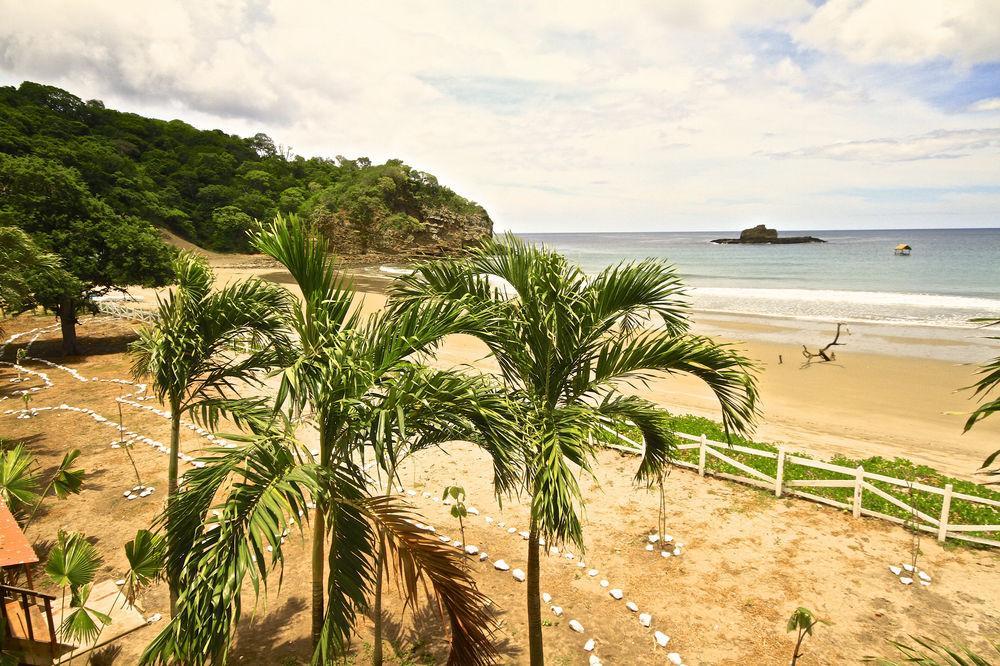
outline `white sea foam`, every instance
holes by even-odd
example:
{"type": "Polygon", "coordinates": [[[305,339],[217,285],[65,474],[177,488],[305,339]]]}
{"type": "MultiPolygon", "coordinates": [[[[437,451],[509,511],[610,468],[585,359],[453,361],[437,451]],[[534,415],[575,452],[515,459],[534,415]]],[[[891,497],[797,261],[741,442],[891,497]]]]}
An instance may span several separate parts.
{"type": "Polygon", "coordinates": [[[404,276],[409,275],[413,273],[412,269],[403,268],[391,266],[384,265],[379,267],[379,271],[386,274],[396,276],[404,276]]]}
{"type": "Polygon", "coordinates": [[[830,320],[896,324],[970,328],[976,326],[968,321],[977,317],[988,317],[1000,311],[1000,299],[982,298],[950,295],[885,292],[782,288],[701,287],[690,290],[692,304],[696,309],[741,314],[787,317],[825,321],[830,320]]]}

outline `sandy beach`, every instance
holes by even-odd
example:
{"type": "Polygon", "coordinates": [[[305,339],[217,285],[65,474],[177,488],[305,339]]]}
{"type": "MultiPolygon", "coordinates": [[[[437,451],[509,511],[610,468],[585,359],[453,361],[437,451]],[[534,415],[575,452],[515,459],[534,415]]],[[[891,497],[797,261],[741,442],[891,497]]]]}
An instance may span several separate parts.
{"type": "MultiPolygon", "coordinates": [[[[854,458],[874,456],[908,458],[957,477],[973,479],[986,456],[1000,446],[1000,422],[986,421],[963,435],[964,415],[972,409],[971,393],[961,389],[973,383],[978,364],[1000,353],[1000,346],[982,338],[987,334],[978,329],[944,329],[853,324],[835,351],[835,362],[804,365],[803,343],[813,351],[831,341],[836,324],[792,319],[726,315],[693,311],[693,331],[736,346],[758,364],[762,410],[755,438],[826,458],[839,454],[854,458]]],[[[716,401],[703,384],[689,377],[667,377],[635,391],[673,411],[718,419],[716,401]]],[[[442,368],[470,364],[485,371],[494,369],[483,344],[458,335],[443,344],[435,363],[442,368]]],[[[352,281],[363,295],[365,310],[373,311],[383,306],[388,278],[371,270],[350,271],[352,281]]],[[[261,276],[285,282],[279,271],[260,271],[261,276]]]]}
{"type": "MultiPolygon", "coordinates": [[[[826,458],[839,454],[854,458],[874,456],[907,458],[953,476],[973,480],[985,457],[1000,446],[1000,421],[987,420],[963,435],[964,415],[973,408],[970,391],[961,390],[974,382],[977,366],[1000,353],[1000,344],[986,339],[984,330],[851,324],[841,346],[835,347],[836,362],[803,365],[802,344],[814,350],[832,341],[835,323],[692,311],[693,331],[736,346],[758,364],[762,412],[755,438],[826,458]]],[[[688,377],[666,377],[634,390],[672,411],[718,419],[718,410],[713,397],[702,384],[688,377]]],[[[199,250],[211,259],[219,284],[252,275],[291,286],[289,274],[256,256],[216,254],[199,250]]],[[[484,371],[495,370],[484,346],[469,337],[455,336],[444,342],[433,363],[439,367],[470,365],[484,371]]],[[[359,293],[363,309],[372,313],[384,305],[391,277],[373,266],[345,269],[345,276],[359,293]]],[[[155,293],[149,290],[134,291],[146,306],[155,302],[155,293]]]]}
{"type": "MultiPolygon", "coordinates": [[[[794,607],[806,605],[828,621],[809,642],[802,666],[857,663],[866,655],[892,655],[887,640],[928,633],[963,641],[983,651],[1000,630],[996,615],[998,553],[922,540],[920,563],[934,577],[930,588],[903,587],[886,567],[906,561],[911,536],[898,526],[807,502],[680,470],[673,472],[666,486],[669,531],[681,555],[665,558],[644,548],[657,516],[657,494],[633,486],[637,458],[602,450],[593,477],[583,477],[586,551],[542,557],[542,587],[565,612],[560,618],[545,610],[546,653],[554,664],[586,664],[582,637],[566,628],[570,618],[581,622],[608,664],[664,664],[666,651],[654,644],[650,631],[663,630],[688,665],[787,664],[793,641],[783,627],[794,607]],[[652,616],[652,629],[644,629],[624,604],[630,600],[652,616]],[[608,590],[621,588],[625,598],[616,602],[608,590]]],[[[494,499],[487,455],[468,443],[455,443],[410,459],[399,474],[408,492],[403,498],[441,535],[457,536],[459,526],[437,499],[444,485],[462,483],[479,514],[466,522],[467,540],[489,554],[488,562],[469,557],[469,567],[496,609],[502,664],[526,664],[524,586],[492,566],[501,557],[512,567],[525,567],[525,543],[517,531],[526,529],[528,511],[522,498],[494,499]]],[[[119,579],[126,570],[122,545],[140,528],[147,527],[162,508],[163,494],[125,503],[120,490],[136,482],[123,452],[109,448],[110,429],[79,413],[41,411],[30,420],[3,417],[6,435],[29,444],[44,469],[54,466],[67,448],[80,448],[87,475],[80,499],[45,504],[29,538],[47,540],[65,525],[84,531],[107,555],[97,580],[119,579]]],[[[770,410],[780,403],[789,421],[765,421],[761,432],[808,432],[796,442],[831,451],[878,445],[888,453],[915,450],[913,441],[926,442],[924,456],[933,457],[930,416],[911,421],[910,428],[923,431],[921,440],[898,438],[884,422],[865,423],[861,386],[891,372],[914,372],[914,361],[877,357],[843,366],[804,370],[788,364],[765,370],[763,386],[770,410]],[[835,408],[817,409],[832,384],[844,390],[835,408]],[[816,417],[793,420],[798,405],[818,412],[816,417]],[[848,423],[857,430],[834,437],[838,423],[848,423]]],[[[233,651],[233,663],[304,665],[309,655],[309,528],[292,532],[286,545],[282,585],[270,585],[265,601],[251,614],[254,599],[248,588],[244,598],[246,614],[233,651]]],[[[447,632],[429,605],[405,608],[391,583],[387,588],[388,664],[445,663],[447,632]]],[[[86,355],[66,362],[85,378],[124,379],[130,370],[124,347],[132,337],[133,324],[104,317],[84,320],[80,336],[86,355]]],[[[53,385],[38,394],[31,405],[49,410],[61,404],[86,407],[113,420],[117,417],[115,398],[130,389],[108,382],[82,381],[61,369],[28,364],[48,374],[53,385]]],[[[677,410],[712,410],[704,397],[683,382],[652,385],[649,391],[677,410]]],[[[169,421],[129,405],[124,413],[126,426],[161,441],[168,437],[169,421]]],[[[165,487],[165,458],[144,445],[134,454],[144,483],[165,487]]],[[[116,663],[134,664],[163,621],[122,638],[116,663]]],[[[476,342],[456,338],[445,345],[438,363],[474,362],[479,351],[476,342]]],[[[372,621],[361,617],[350,663],[367,663],[371,648],[372,621]]],[[[161,583],[144,594],[139,604],[146,614],[167,612],[167,589],[161,583]]],[[[58,334],[50,330],[32,346],[32,355],[58,360],[58,334]]],[[[10,323],[9,334],[52,324],[48,317],[22,317],[10,323]]],[[[196,456],[208,443],[182,428],[182,451],[196,456]]],[[[926,409],[940,409],[943,393],[924,396],[926,409]]],[[[6,386],[13,370],[0,368],[0,385],[6,386]]],[[[895,392],[903,400],[918,400],[919,392],[895,392]]],[[[762,357],[778,349],[751,344],[762,357]]],[[[365,308],[376,307],[379,295],[368,295],[365,308]]],[[[935,376],[929,372],[920,381],[932,388],[935,376]]],[[[904,407],[891,417],[905,423],[904,407]]],[[[935,426],[946,433],[948,421],[935,426]]],[[[887,410],[881,403],[866,409],[887,410]]]]}

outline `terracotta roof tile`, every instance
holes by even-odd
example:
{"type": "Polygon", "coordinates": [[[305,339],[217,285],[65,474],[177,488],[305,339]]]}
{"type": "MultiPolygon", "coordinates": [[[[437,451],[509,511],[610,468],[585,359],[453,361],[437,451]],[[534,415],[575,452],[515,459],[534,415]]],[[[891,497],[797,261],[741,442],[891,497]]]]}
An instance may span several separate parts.
{"type": "Polygon", "coordinates": [[[38,558],[31,545],[27,540],[11,512],[4,503],[0,500],[0,567],[5,567],[38,562],[38,558]]]}

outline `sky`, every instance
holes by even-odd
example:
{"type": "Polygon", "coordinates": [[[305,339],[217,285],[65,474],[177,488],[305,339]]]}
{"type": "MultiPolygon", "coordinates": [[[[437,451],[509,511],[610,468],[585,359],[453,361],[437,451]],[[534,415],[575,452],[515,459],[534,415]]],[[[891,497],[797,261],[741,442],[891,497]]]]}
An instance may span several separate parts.
{"type": "Polygon", "coordinates": [[[730,230],[762,223],[781,229],[1000,227],[1000,0],[725,0],[637,2],[549,1],[334,2],[329,0],[119,1],[0,0],[0,86],[30,80],[48,83],[116,108],[248,136],[262,130],[299,155],[400,158],[487,207],[497,229],[527,232],[730,230]]]}

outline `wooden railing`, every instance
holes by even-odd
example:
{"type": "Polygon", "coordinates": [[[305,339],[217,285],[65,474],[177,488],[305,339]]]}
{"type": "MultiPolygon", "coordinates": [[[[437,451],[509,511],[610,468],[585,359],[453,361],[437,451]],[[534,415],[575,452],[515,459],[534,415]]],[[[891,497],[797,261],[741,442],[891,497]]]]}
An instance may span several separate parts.
{"type": "Polygon", "coordinates": [[[3,624],[8,637],[37,642],[50,643],[54,646],[58,644],[53,618],[51,603],[56,597],[32,590],[0,584],[0,611],[3,617],[3,624]],[[44,617],[45,625],[36,627],[35,622],[40,619],[37,613],[32,613],[33,608],[38,608],[44,617]],[[22,610],[20,614],[15,615],[9,611],[8,605],[13,602],[22,610]]]}
{"type": "Polygon", "coordinates": [[[137,307],[114,301],[104,301],[96,303],[97,308],[100,313],[118,318],[153,323],[157,320],[157,311],[148,309],[137,307]]]}
{"type": "MultiPolygon", "coordinates": [[[[696,436],[676,431],[677,438],[690,442],[676,447],[680,451],[698,449],[698,463],[674,459],[671,464],[697,471],[702,476],[711,475],[766,489],[780,498],[784,493],[850,511],[854,517],[871,516],[931,533],[942,543],[948,538],[1000,547],[1000,540],[973,535],[968,533],[1000,533],[1000,524],[959,524],[950,522],[952,502],[956,500],[1000,509],[1000,501],[953,491],[953,484],[947,484],[942,488],[868,472],[861,466],[852,468],[793,455],[780,447],[777,452],[709,440],[705,435],[696,436]],[[920,511],[915,498],[912,505],[872,483],[877,482],[902,489],[912,498],[918,493],[941,496],[941,509],[937,516],[920,511]],[[786,479],[786,466],[797,465],[843,475],[843,479],[786,479]],[[733,452],[775,460],[776,474],[772,476],[733,458],[733,452]],[[870,493],[907,513],[905,519],[864,507],[864,495],[870,493]],[[853,496],[849,503],[809,492],[805,488],[852,488],[853,496]],[[713,470],[706,464],[710,456],[744,474],[713,470]]],[[[626,445],[602,443],[606,447],[634,454],[642,454],[644,446],[609,428],[603,428],[626,445]]]]}

